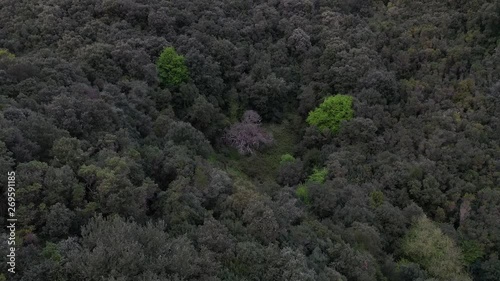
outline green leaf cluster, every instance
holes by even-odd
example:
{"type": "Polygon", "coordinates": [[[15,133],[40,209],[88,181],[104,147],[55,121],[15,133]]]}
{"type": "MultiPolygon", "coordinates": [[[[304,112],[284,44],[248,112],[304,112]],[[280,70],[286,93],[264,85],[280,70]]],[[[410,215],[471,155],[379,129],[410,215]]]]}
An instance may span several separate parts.
{"type": "Polygon", "coordinates": [[[308,180],[309,182],[324,183],[326,179],[328,172],[327,168],[317,169],[319,168],[315,168],[314,167],[313,172],[308,178],[308,180]]]}
{"type": "Polygon", "coordinates": [[[311,125],[317,126],[319,129],[324,130],[328,129],[333,132],[337,132],[343,120],[349,120],[353,118],[354,112],[352,108],[353,101],[351,96],[345,95],[334,95],[326,98],[322,104],[317,108],[309,113],[308,118],[305,120],[311,125]]]}
{"type": "Polygon", "coordinates": [[[302,184],[298,186],[296,190],[296,195],[300,200],[306,204],[310,204],[310,198],[308,190],[306,186],[307,185],[302,184]]]}
{"type": "Polygon", "coordinates": [[[295,157],[288,153],[281,155],[280,161],[280,165],[282,165],[286,163],[293,162],[295,161],[295,157]]]}
{"type": "MultiPolygon", "coordinates": [[[[327,168],[317,169],[319,168],[314,168],[312,174],[308,177],[307,182],[308,183],[309,183],[313,182],[323,184],[326,180],[326,178],[328,174],[328,172],[327,168]]],[[[296,192],[296,196],[303,202],[306,204],[310,204],[311,203],[311,199],[310,197],[308,188],[306,184],[302,184],[298,186],[297,187],[296,192]]],[[[285,156],[290,154],[286,154],[282,156],[282,162],[284,157],[285,156]]]]}
{"type": "Polygon", "coordinates": [[[185,58],[177,53],[173,47],[166,47],[162,52],[156,63],[161,84],[165,86],[170,87],[177,86],[189,78],[189,72],[187,67],[185,64],[185,58]]]}
{"type": "Polygon", "coordinates": [[[473,263],[479,259],[484,256],[484,247],[478,242],[474,240],[466,240],[461,242],[460,246],[463,254],[464,261],[469,265],[473,264],[473,263]]]}

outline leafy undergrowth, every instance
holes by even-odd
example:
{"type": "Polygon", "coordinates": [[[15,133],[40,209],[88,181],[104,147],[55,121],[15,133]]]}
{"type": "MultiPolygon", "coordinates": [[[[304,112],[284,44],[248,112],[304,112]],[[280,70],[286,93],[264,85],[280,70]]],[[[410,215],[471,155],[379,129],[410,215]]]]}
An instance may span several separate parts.
{"type": "Polygon", "coordinates": [[[247,189],[254,190],[256,189],[254,184],[253,183],[251,178],[247,175],[234,167],[228,167],[227,166],[226,171],[231,178],[232,178],[234,185],[237,189],[247,189]]]}

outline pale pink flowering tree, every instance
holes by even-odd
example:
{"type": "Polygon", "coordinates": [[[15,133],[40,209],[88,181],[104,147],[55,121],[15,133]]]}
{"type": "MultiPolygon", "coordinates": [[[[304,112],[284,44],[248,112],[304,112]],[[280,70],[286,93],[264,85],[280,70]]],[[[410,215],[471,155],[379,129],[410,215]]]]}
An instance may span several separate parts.
{"type": "Polygon", "coordinates": [[[237,149],[239,153],[243,155],[252,154],[262,146],[273,144],[273,139],[271,135],[266,132],[261,126],[261,118],[259,114],[252,110],[248,110],[243,114],[241,122],[233,124],[226,132],[223,139],[226,144],[237,149]]]}

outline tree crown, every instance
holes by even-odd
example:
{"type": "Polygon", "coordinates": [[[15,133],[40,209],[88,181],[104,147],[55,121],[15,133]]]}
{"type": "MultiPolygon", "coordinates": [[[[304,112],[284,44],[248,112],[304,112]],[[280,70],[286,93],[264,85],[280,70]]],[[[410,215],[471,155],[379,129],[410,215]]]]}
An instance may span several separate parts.
{"type": "Polygon", "coordinates": [[[187,66],[185,64],[185,60],[184,56],[180,55],[175,51],[174,47],[166,47],[162,52],[156,63],[161,83],[166,86],[177,86],[189,78],[189,74],[187,66]]]}
{"type": "Polygon", "coordinates": [[[317,126],[321,130],[329,129],[333,132],[337,132],[343,120],[349,120],[353,117],[354,113],[352,107],[352,97],[347,95],[334,95],[326,98],[322,104],[317,108],[309,113],[308,117],[306,121],[311,125],[317,126]]]}

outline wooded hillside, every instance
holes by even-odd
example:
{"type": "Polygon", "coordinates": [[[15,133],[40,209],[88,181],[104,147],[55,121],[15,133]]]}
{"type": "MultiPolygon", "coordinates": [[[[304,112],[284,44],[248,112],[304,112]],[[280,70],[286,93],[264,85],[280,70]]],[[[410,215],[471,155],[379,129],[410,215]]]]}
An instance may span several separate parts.
{"type": "MultiPolygon", "coordinates": [[[[9,273],[7,263],[0,262],[0,281],[174,281],[187,280],[212,281],[295,281],[500,280],[500,0],[381,0],[185,0],[2,0],[0,6],[0,163],[2,196],[0,222],[7,224],[7,171],[16,171],[16,274],[9,273]]],[[[1,253],[8,253],[7,232],[2,232],[1,253]]]]}

